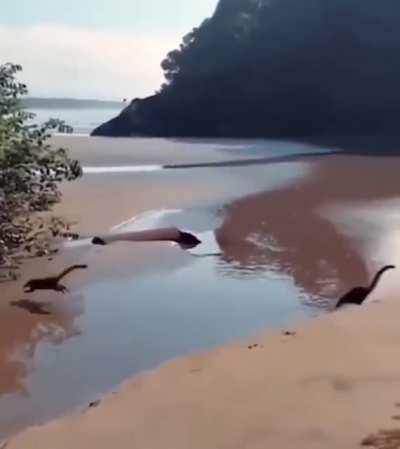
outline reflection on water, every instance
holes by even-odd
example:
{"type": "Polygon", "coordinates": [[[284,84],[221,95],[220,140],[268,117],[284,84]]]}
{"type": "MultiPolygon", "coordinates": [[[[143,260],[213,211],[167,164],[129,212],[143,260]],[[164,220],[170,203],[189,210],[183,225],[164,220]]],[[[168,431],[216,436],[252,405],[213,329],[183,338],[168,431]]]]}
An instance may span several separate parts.
{"type": "Polygon", "coordinates": [[[392,218],[387,218],[387,208],[376,209],[383,201],[400,196],[400,188],[397,181],[398,159],[394,158],[390,161],[383,159],[339,156],[332,159],[326,159],[317,165],[315,175],[305,179],[294,188],[290,186],[275,191],[255,195],[235,202],[226,208],[227,218],[217,232],[217,240],[223,251],[225,260],[231,267],[224,271],[231,275],[255,276],[270,271],[288,275],[303,293],[303,300],[306,304],[330,308],[342,293],[357,285],[369,285],[371,275],[380,263],[395,263],[391,260],[376,260],[377,249],[382,243],[382,236],[387,237],[397,229],[392,218]],[[334,204],[341,204],[341,208],[331,209],[334,204]],[[362,219],[360,210],[361,204],[364,210],[362,219]],[[369,216],[364,211],[369,207],[369,216]],[[347,213],[343,205],[348,205],[347,213]],[[338,182],[339,172],[342,178],[338,182]],[[376,184],[370,179],[377,179],[376,184]]]}
{"type": "MultiPolygon", "coordinates": [[[[261,276],[249,282],[245,279],[221,275],[218,266],[223,263],[220,255],[208,255],[215,252],[216,243],[212,232],[200,235],[207,244],[196,249],[193,254],[183,253],[178,247],[169,245],[155,245],[145,251],[154,251],[152,258],[159,257],[160,269],[134,273],[138,255],[145,254],[143,246],[118,245],[97,249],[85,259],[92,268],[90,284],[80,289],[84,297],[85,313],[78,316],[72,316],[62,325],[58,322],[59,315],[51,308],[51,316],[32,315],[24,310],[17,310],[27,319],[37,323],[11,350],[18,367],[23,367],[24,372],[17,376],[26,394],[7,394],[0,399],[0,428],[4,434],[15,428],[54,417],[83,404],[88,404],[132,375],[155,367],[166,360],[247,336],[267,327],[281,326],[293,319],[306,316],[307,312],[292,300],[298,293],[290,279],[281,280],[261,276]],[[116,276],[108,277],[114,263],[123,260],[125,266],[116,276]],[[77,334],[77,328],[81,331],[79,338],[69,340],[68,336],[77,334]],[[109,250],[114,255],[108,258],[109,250]]],[[[12,393],[16,391],[6,387],[2,392],[12,393]]],[[[67,295],[62,301],[73,301],[67,295]]]]}
{"type": "Polygon", "coordinates": [[[36,108],[30,109],[30,112],[34,113],[35,115],[34,123],[43,124],[51,118],[56,117],[64,121],[69,125],[73,127],[74,133],[79,135],[81,133],[88,134],[96,127],[115,116],[120,112],[121,108],[116,107],[90,108],[70,108],[61,107],[57,108],[36,108]]]}
{"type": "MultiPolygon", "coordinates": [[[[12,305],[24,310],[18,310],[6,307],[0,308],[0,319],[2,323],[0,334],[0,362],[1,366],[0,387],[0,393],[21,392],[25,390],[24,384],[29,370],[29,361],[35,354],[39,343],[46,341],[56,344],[60,344],[68,338],[79,335],[79,330],[74,326],[75,319],[82,311],[82,307],[66,307],[62,304],[53,302],[29,307],[30,300],[22,300],[12,305]],[[47,308],[46,313],[32,313],[32,307],[36,310],[47,308]],[[18,326],[14,325],[18,321],[18,326]],[[31,309],[27,312],[26,308],[31,309]]],[[[73,302],[79,301],[76,297],[73,302]]]]}
{"type": "Polygon", "coordinates": [[[84,254],[82,262],[89,264],[88,272],[78,276],[90,277],[87,284],[79,286],[80,304],[85,306],[85,313],[73,306],[78,301],[70,296],[37,297],[44,306],[38,309],[25,299],[6,310],[10,313],[19,313],[30,325],[21,339],[11,345],[9,340],[3,340],[16,367],[9,377],[18,380],[19,390],[4,387],[0,401],[0,435],[5,435],[15,429],[54,417],[83,404],[91,402],[132,375],[152,368],[169,359],[250,335],[266,327],[280,326],[296,318],[307,316],[308,312],[291,299],[299,294],[291,280],[266,275],[254,277],[251,282],[241,276],[221,276],[221,265],[231,266],[224,259],[213,230],[222,225],[223,219],[218,207],[194,210],[154,212],[128,221],[119,230],[141,229],[145,226],[176,226],[196,233],[204,244],[186,253],[174,244],[117,244],[106,247],[74,247],[73,242],[68,251],[84,254]],[[49,311],[52,315],[32,314],[32,312],[49,311]],[[68,337],[79,334],[79,338],[73,339],[68,337]],[[17,367],[23,371],[17,375],[17,367]],[[21,396],[22,386],[25,394],[21,396]]]}
{"type": "Polygon", "coordinates": [[[140,165],[138,166],[118,166],[112,167],[108,166],[106,167],[86,167],[84,166],[82,170],[84,174],[105,174],[109,173],[113,174],[120,173],[135,173],[150,172],[159,171],[163,169],[163,167],[158,165],[140,165]]]}
{"type": "MultiPolygon", "coordinates": [[[[274,272],[280,275],[284,274],[292,279],[303,293],[303,297],[310,305],[326,307],[330,305],[329,299],[336,297],[342,283],[366,275],[359,253],[349,245],[347,239],[339,235],[333,224],[326,220],[322,219],[302,202],[296,202],[289,197],[286,204],[290,204],[290,211],[283,205],[276,204],[282,199],[274,198],[274,193],[258,195],[235,203],[228,208],[228,218],[217,232],[217,240],[224,253],[225,260],[229,262],[236,273],[249,274],[254,277],[266,272],[274,272]],[[351,266],[352,270],[347,269],[351,266]]],[[[293,195],[293,191],[288,189],[288,196],[293,195]]],[[[292,299],[297,302],[297,296],[292,299]]]]}
{"type": "MultiPolygon", "coordinates": [[[[0,330],[0,364],[1,368],[0,385],[0,393],[2,397],[0,403],[0,435],[5,435],[19,429],[23,426],[34,422],[35,409],[31,405],[29,399],[31,393],[29,386],[29,377],[36,368],[41,346],[45,343],[58,347],[69,339],[80,334],[79,329],[76,325],[76,318],[83,312],[82,305],[82,297],[68,297],[68,305],[63,299],[56,302],[50,296],[45,294],[46,299],[43,303],[29,300],[21,300],[9,305],[3,303],[0,309],[0,320],[2,324],[0,330]]],[[[41,407],[38,402],[35,407],[41,407]]]]}
{"type": "Polygon", "coordinates": [[[11,306],[19,308],[28,312],[34,315],[51,315],[51,312],[45,307],[48,307],[52,305],[49,303],[42,304],[31,300],[18,300],[20,301],[14,301],[10,302],[11,306]]]}
{"type": "MultiPolygon", "coordinates": [[[[334,222],[340,232],[350,241],[357,242],[370,273],[371,278],[379,268],[385,265],[393,264],[400,268],[400,198],[368,202],[363,201],[356,209],[346,206],[340,206],[323,211],[324,215],[334,222]]],[[[385,298],[387,300],[392,298],[398,300],[400,289],[400,281],[399,274],[395,271],[386,275],[371,295],[367,302],[385,298]]]]}
{"type": "MultiPolygon", "coordinates": [[[[333,220],[342,215],[329,216],[325,210],[332,202],[354,204],[373,198],[380,201],[400,195],[396,169],[377,161],[363,160],[362,173],[357,160],[338,158],[315,166],[316,175],[296,185],[278,186],[279,190],[261,193],[236,201],[224,209],[220,203],[192,209],[156,211],[127,219],[115,228],[119,231],[137,230],[149,227],[175,226],[198,235],[204,244],[189,252],[183,252],[178,246],[169,244],[117,244],[104,247],[82,246],[74,242],[68,248],[71,253],[80,252],[80,263],[88,263],[89,271],[83,275],[86,282],[77,285],[73,296],[40,296],[41,306],[36,307],[25,298],[1,308],[0,359],[3,374],[0,378],[0,435],[4,435],[18,428],[56,416],[96,399],[132,375],[155,367],[166,360],[253,334],[262,329],[282,326],[295,319],[309,316],[329,306],[342,290],[368,283],[371,268],[355,236],[362,236],[361,243],[375,241],[382,227],[360,227],[360,221],[349,223],[346,232],[333,220]],[[371,186],[370,176],[381,177],[386,182],[371,186]],[[337,173],[343,173],[343,182],[337,183],[337,173]],[[357,176],[358,183],[345,181],[357,176]]],[[[388,226],[385,232],[394,232],[388,226]]]]}

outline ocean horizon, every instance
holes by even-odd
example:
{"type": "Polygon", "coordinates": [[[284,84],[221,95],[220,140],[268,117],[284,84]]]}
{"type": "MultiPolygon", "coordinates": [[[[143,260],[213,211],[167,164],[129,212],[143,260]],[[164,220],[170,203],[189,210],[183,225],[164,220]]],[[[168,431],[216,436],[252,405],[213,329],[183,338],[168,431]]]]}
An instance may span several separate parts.
{"type": "Polygon", "coordinates": [[[33,122],[36,124],[41,124],[51,119],[59,119],[64,121],[73,128],[73,134],[89,134],[97,127],[108,120],[118,115],[125,106],[124,102],[114,102],[94,100],[61,99],[31,99],[27,98],[24,102],[26,109],[35,115],[33,122]]]}

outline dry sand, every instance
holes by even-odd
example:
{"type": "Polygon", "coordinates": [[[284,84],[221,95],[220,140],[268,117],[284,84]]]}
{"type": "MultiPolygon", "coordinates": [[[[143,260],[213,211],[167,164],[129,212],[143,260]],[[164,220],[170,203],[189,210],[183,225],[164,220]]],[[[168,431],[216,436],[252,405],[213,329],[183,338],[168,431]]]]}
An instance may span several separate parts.
{"type": "MultiPolygon", "coordinates": [[[[365,307],[345,310],[311,322],[299,324],[290,329],[295,335],[265,335],[257,339],[171,362],[157,370],[134,379],[86,413],[65,418],[41,427],[30,429],[9,441],[7,448],[16,449],[119,448],[162,449],[243,449],[274,448],[281,449],[358,448],[365,437],[376,433],[377,437],[369,441],[373,447],[392,448],[400,447],[398,416],[400,412],[400,362],[398,356],[400,341],[400,305],[395,301],[385,301],[365,307]],[[395,431],[387,434],[378,434],[382,428],[395,431]]],[[[319,294],[321,289],[313,280],[313,270],[322,269],[333,272],[335,281],[340,280],[339,288],[345,288],[367,282],[371,269],[360,254],[320,211],[330,205],[396,198],[400,195],[397,158],[365,158],[337,156],[313,161],[314,169],[312,175],[299,185],[239,201],[230,206],[229,217],[218,233],[218,239],[227,259],[246,264],[249,257],[262,267],[266,255],[249,247],[248,237],[263,231],[292,251],[276,253],[274,262],[308,290],[319,294]]],[[[87,216],[79,200],[73,208],[77,219],[87,216]]],[[[98,204],[88,203],[89,214],[102,210],[100,200],[98,204]]],[[[93,217],[83,221],[81,229],[86,230],[94,224],[93,217]]],[[[124,214],[122,201],[114,205],[115,213],[124,214]]]]}

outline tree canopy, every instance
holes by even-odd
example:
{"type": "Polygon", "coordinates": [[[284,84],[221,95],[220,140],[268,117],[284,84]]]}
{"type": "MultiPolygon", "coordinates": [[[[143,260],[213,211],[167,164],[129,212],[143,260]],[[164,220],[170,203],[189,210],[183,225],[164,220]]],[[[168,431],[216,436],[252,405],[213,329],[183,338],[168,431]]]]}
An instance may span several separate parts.
{"type": "Polygon", "coordinates": [[[159,93],[150,99],[139,101],[122,113],[119,119],[99,129],[98,133],[134,133],[155,135],[264,136],[302,136],[336,134],[396,133],[398,117],[400,113],[400,91],[398,87],[400,76],[400,4],[395,0],[265,0],[220,0],[214,15],[184,37],[180,48],[170,52],[162,63],[166,80],[159,93]]]}
{"type": "Polygon", "coordinates": [[[49,210],[60,198],[59,184],[65,180],[72,180],[81,175],[81,169],[77,161],[70,160],[65,149],[55,149],[48,143],[51,136],[51,131],[55,129],[67,132],[72,130],[63,122],[53,119],[40,126],[32,123],[34,116],[22,107],[21,98],[27,94],[27,87],[16,79],[16,74],[23,69],[15,64],[0,65],[0,266],[10,262],[11,256],[20,250],[36,255],[43,252],[44,238],[48,231],[57,235],[63,225],[62,220],[53,218],[46,227],[42,218],[37,213],[49,210]]]}

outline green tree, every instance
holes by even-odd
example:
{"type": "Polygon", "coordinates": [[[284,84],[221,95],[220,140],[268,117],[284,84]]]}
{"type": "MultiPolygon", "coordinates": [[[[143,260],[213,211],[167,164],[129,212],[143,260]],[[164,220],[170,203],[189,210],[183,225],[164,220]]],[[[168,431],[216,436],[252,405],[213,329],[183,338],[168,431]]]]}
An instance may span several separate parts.
{"type": "Polygon", "coordinates": [[[44,236],[49,232],[56,236],[63,227],[62,221],[54,218],[45,222],[50,224],[45,225],[40,213],[49,210],[60,198],[59,186],[61,182],[74,180],[82,174],[79,163],[68,158],[66,150],[62,148],[55,149],[49,143],[52,131],[72,132],[71,128],[62,121],[52,119],[42,125],[32,124],[34,115],[26,111],[21,104],[21,97],[27,94],[27,87],[16,79],[17,74],[22,70],[21,66],[9,63],[0,66],[0,267],[9,265],[17,253],[27,251],[35,255],[46,253],[43,248],[44,236]]]}

